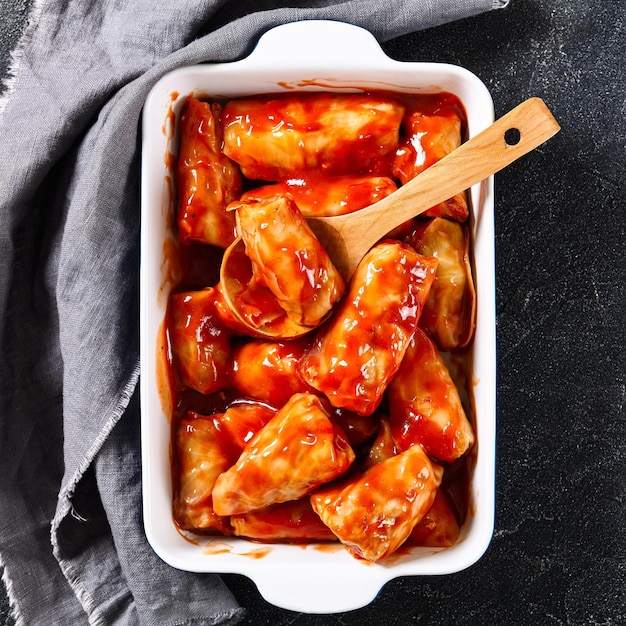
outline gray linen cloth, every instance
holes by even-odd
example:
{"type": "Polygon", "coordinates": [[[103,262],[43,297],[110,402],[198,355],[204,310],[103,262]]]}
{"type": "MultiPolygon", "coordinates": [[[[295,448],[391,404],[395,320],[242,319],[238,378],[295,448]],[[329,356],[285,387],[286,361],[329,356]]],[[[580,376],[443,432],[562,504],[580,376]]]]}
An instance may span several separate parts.
{"type": "Polygon", "coordinates": [[[35,0],[29,24],[13,57],[13,73],[0,104],[0,260],[0,560],[15,619],[22,624],[235,624],[245,615],[219,576],[186,573],[167,567],[147,545],[142,526],[138,396],[139,124],[143,102],[151,86],[166,72],[188,63],[230,61],[248,54],[263,31],[284,22],[324,17],[358,24],[368,29],[381,41],[505,5],[507,0],[382,0],[265,2],[260,0],[133,0],[35,0]]]}

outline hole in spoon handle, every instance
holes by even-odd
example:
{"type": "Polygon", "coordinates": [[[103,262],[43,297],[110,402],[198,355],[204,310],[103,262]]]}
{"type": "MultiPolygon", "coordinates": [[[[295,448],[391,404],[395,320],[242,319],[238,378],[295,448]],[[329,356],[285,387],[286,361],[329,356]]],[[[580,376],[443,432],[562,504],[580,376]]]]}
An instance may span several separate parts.
{"type": "Polygon", "coordinates": [[[506,144],[510,146],[517,145],[521,139],[521,135],[518,128],[509,128],[504,134],[504,139],[506,144]]]}
{"type": "Polygon", "coordinates": [[[500,146],[504,149],[502,165],[491,173],[494,173],[534,149],[546,141],[560,130],[560,126],[541,98],[530,98],[519,105],[496,121],[494,124],[478,135],[475,139],[483,137],[489,139],[491,131],[501,131],[504,141],[500,146]]]}

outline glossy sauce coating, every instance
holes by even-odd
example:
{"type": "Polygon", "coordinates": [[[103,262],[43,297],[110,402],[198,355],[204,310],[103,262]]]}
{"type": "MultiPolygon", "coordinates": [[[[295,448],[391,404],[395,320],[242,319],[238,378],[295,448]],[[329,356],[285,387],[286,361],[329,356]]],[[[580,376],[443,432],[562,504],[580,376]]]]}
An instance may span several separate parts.
{"type": "Polygon", "coordinates": [[[325,176],[312,174],[295,178],[290,178],[274,184],[257,187],[243,194],[242,198],[245,200],[269,198],[278,194],[291,196],[304,216],[330,216],[347,214],[366,207],[393,193],[397,189],[397,185],[391,178],[383,176],[325,176]]]}
{"type": "Polygon", "coordinates": [[[422,329],[418,328],[412,338],[399,371],[391,383],[389,389],[390,422],[392,435],[401,450],[414,446],[420,446],[430,455],[439,461],[453,462],[464,454],[474,443],[474,433],[465,413],[458,391],[451,378],[444,361],[434,343],[422,329]]]}
{"type": "Polygon", "coordinates": [[[218,425],[220,431],[228,436],[230,443],[237,452],[237,458],[252,438],[276,415],[276,409],[262,402],[243,400],[230,403],[224,412],[220,415],[218,425]]]}
{"type": "Polygon", "coordinates": [[[416,524],[430,508],[443,475],[443,469],[432,462],[418,445],[370,467],[362,473],[343,482],[320,489],[311,495],[311,504],[324,522],[357,557],[377,561],[388,556],[407,539],[416,524]]]}
{"type": "Polygon", "coordinates": [[[334,406],[343,407],[364,415],[371,414],[380,404],[384,391],[400,365],[409,341],[417,325],[423,305],[435,276],[436,260],[420,256],[410,247],[394,241],[387,241],[379,244],[367,253],[353,275],[348,292],[340,304],[335,315],[325,327],[320,330],[301,362],[300,371],[305,381],[326,395],[334,406]]]}
{"type": "Polygon", "coordinates": [[[184,243],[195,241],[225,248],[235,239],[234,216],[226,212],[227,205],[241,195],[242,181],[240,170],[222,153],[222,128],[220,119],[221,107],[219,103],[210,104],[189,96],[187,100],[180,119],[180,146],[176,176],[179,200],[178,213],[178,227],[180,240],[184,243]]]}
{"type": "Polygon", "coordinates": [[[288,95],[265,98],[233,100],[225,105],[223,115],[225,154],[239,164],[244,175],[250,179],[277,180],[311,171],[338,174],[375,173],[388,168],[386,157],[398,146],[400,124],[404,113],[404,106],[393,98],[361,94],[336,95],[327,93],[301,95],[288,95]]]}
{"type": "Polygon", "coordinates": [[[320,485],[330,481],[344,473],[354,459],[354,453],[350,447],[344,434],[331,421],[318,396],[304,393],[294,395],[264,427],[250,441],[235,464],[217,478],[212,493],[214,510],[220,515],[233,515],[263,508],[272,504],[298,499],[320,485]]]}
{"type": "Polygon", "coordinates": [[[260,510],[231,516],[230,520],[234,530],[234,535],[246,537],[261,541],[328,541],[337,540],[334,535],[313,510],[308,497],[272,505],[260,510]]]}
{"type": "MultiPolygon", "coordinates": [[[[404,137],[396,151],[393,163],[393,174],[402,185],[461,145],[464,132],[464,113],[457,100],[451,95],[436,98],[426,98],[409,104],[403,119],[404,137]]],[[[425,217],[449,217],[463,222],[469,215],[468,202],[466,193],[462,192],[423,213],[425,217]]]]}
{"type": "Polygon", "coordinates": [[[168,331],[174,363],[183,385],[205,394],[217,391],[226,386],[230,361],[230,341],[231,333],[218,317],[215,306],[216,290],[210,287],[200,291],[176,293],[170,298],[168,316],[168,331]]]}
{"type": "Polygon", "coordinates": [[[282,407],[295,393],[314,391],[302,378],[298,371],[298,364],[308,345],[308,341],[300,339],[292,341],[277,341],[255,340],[249,341],[234,348],[232,355],[232,365],[230,379],[231,386],[244,397],[249,397],[276,407],[282,407]]]}
{"type": "Polygon", "coordinates": [[[345,291],[345,283],[324,249],[311,230],[299,209],[291,197],[278,195],[263,199],[236,203],[237,219],[237,229],[244,242],[246,253],[252,263],[254,280],[269,289],[289,318],[298,324],[315,327],[326,317],[345,291]]]}
{"type": "MultiPolygon", "coordinates": [[[[180,281],[170,297],[166,325],[171,354],[174,520],[183,529],[203,533],[235,534],[261,541],[325,541],[338,538],[359,558],[383,560],[401,545],[447,546],[455,542],[464,516],[473,432],[468,418],[464,423],[450,408],[425,439],[417,441],[410,415],[417,395],[414,379],[426,377],[441,398],[455,387],[444,363],[431,355],[419,357],[412,340],[425,324],[424,309],[432,298],[438,260],[461,254],[457,236],[444,245],[416,249],[418,237],[432,222],[420,220],[393,234],[404,239],[380,242],[357,270],[346,294],[330,306],[330,319],[301,339],[269,341],[240,323],[225,304],[217,270],[225,237],[194,241],[188,234],[190,212],[179,226],[180,246],[169,248],[180,281]],[[446,438],[456,429],[455,441],[446,438]]],[[[439,158],[466,133],[463,108],[451,95],[319,94],[249,98],[222,103],[204,103],[207,119],[196,124],[196,130],[213,127],[206,158],[215,160],[208,170],[216,173],[227,162],[241,182],[228,185],[230,202],[266,200],[279,192],[282,204],[295,203],[301,215],[310,211],[349,212],[366,206],[439,158]],[[406,150],[420,134],[423,162],[406,150]],[[239,150],[237,144],[255,136],[255,142],[239,150]],[[297,122],[286,117],[286,111],[299,112],[297,122]],[[223,131],[225,141],[216,149],[218,138],[223,131]]],[[[287,314],[267,285],[267,278],[244,256],[239,264],[240,298],[259,328],[280,323],[287,314]]],[[[287,248],[296,259],[303,225],[286,231],[285,242],[265,240],[265,265],[271,264],[278,249],[287,248]]],[[[179,197],[198,197],[194,178],[177,179],[179,197]]],[[[303,277],[291,262],[273,274],[289,274],[288,289],[303,277]]],[[[291,297],[301,311],[310,305],[310,294],[291,297]]],[[[448,219],[463,221],[468,214],[452,209],[448,219]]],[[[189,165],[189,141],[177,163],[189,165]]],[[[242,225],[246,235],[254,236],[259,224],[242,225]]]]}

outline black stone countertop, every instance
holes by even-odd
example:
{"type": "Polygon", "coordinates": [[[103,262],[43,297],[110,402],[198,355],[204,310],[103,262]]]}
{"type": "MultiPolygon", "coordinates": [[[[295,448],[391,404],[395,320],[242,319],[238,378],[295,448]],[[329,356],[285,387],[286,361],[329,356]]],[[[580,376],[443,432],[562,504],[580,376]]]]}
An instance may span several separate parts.
{"type": "MultiPolygon", "coordinates": [[[[508,8],[388,42],[383,49],[398,60],[451,62],[466,67],[481,78],[492,93],[498,117],[528,96],[542,96],[561,124],[563,130],[545,145],[496,176],[496,213],[498,378],[497,493],[495,534],[487,552],[477,564],[462,572],[448,576],[400,578],[388,583],[369,607],[340,615],[312,616],[282,610],[263,602],[251,581],[231,574],[225,577],[242,605],[249,609],[249,625],[385,624],[554,625],[626,624],[626,471],[626,365],[624,333],[626,326],[626,72],[626,3],[587,0],[512,0],[508,8]]],[[[5,72],[8,55],[22,29],[30,1],[0,1],[0,71],[5,72]]],[[[0,611],[2,624],[11,624],[3,596],[0,611]]]]}

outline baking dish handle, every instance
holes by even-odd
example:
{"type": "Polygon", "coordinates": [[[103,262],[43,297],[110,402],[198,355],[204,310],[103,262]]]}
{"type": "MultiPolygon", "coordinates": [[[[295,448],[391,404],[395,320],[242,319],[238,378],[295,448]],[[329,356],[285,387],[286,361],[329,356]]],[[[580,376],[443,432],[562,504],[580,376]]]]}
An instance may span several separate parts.
{"type": "Polygon", "coordinates": [[[276,606],[289,610],[307,613],[341,613],[364,607],[371,603],[389,578],[383,571],[373,575],[372,573],[360,575],[352,568],[348,574],[342,567],[320,569],[313,567],[307,568],[291,568],[287,571],[283,570],[267,573],[253,579],[260,593],[266,601],[276,606]]]}
{"type": "Polygon", "coordinates": [[[254,50],[248,58],[256,67],[260,64],[277,67],[283,67],[287,64],[301,68],[313,65],[318,68],[326,63],[333,65],[340,59],[342,65],[370,66],[377,58],[388,63],[390,59],[382,50],[376,38],[368,31],[358,26],[343,22],[328,20],[305,20],[281,25],[268,31],[261,36],[254,50]]]}

